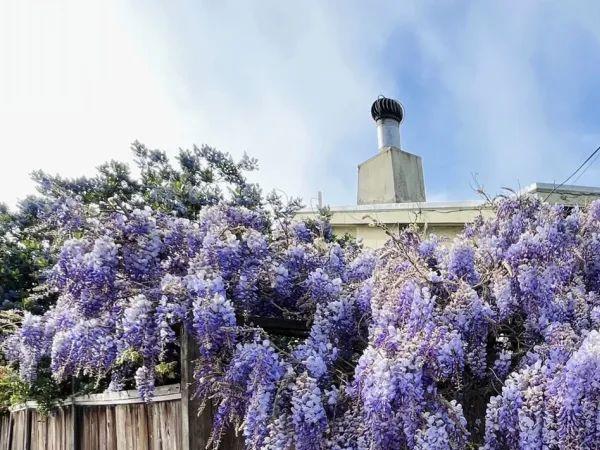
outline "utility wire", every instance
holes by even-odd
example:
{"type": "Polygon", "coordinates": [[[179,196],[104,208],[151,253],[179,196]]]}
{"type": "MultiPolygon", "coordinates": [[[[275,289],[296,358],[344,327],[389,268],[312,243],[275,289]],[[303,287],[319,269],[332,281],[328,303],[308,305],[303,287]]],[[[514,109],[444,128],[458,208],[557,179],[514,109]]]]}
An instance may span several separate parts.
{"type": "Polygon", "coordinates": [[[573,181],[573,183],[576,183],[587,170],[600,158],[600,153],[598,153],[588,164],[577,176],[573,181]]]}
{"type": "Polygon", "coordinates": [[[564,185],[583,168],[599,151],[600,153],[600,146],[594,150],[578,168],[566,178],[563,182],[556,186],[554,188],[546,197],[544,201],[548,200],[549,197],[558,189],[564,185]]]}

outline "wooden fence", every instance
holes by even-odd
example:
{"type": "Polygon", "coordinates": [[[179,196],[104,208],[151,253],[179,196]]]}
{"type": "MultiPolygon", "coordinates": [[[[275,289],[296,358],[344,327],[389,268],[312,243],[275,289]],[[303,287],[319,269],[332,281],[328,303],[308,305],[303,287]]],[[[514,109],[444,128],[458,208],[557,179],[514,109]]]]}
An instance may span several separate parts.
{"type": "MultiPolygon", "coordinates": [[[[182,399],[180,384],[158,387],[153,402],[143,403],[136,391],[129,391],[76,397],[53,409],[51,413],[45,416],[37,412],[35,402],[31,402],[13,409],[11,413],[0,417],[0,450],[199,450],[205,448],[212,424],[212,412],[209,407],[200,415],[194,414],[187,419],[193,424],[192,430],[199,430],[200,434],[184,435],[182,399]]],[[[223,437],[220,448],[230,450],[243,449],[242,439],[231,431],[223,437]]]]}
{"type": "MultiPolygon", "coordinates": [[[[0,416],[0,450],[204,450],[208,441],[212,424],[212,411],[210,407],[203,410],[202,414],[198,415],[198,401],[193,399],[191,390],[193,358],[195,347],[185,333],[182,339],[181,365],[182,369],[180,384],[157,387],[154,398],[148,403],[144,403],[135,390],[73,397],[57,406],[46,416],[37,412],[35,402],[29,402],[12,409],[10,413],[0,416]]],[[[224,450],[243,450],[243,439],[231,431],[223,437],[220,448],[224,450]]]]}
{"type": "Polygon", "coordinates": [[[181,419],[181,397],[179,385],[158,387],[156,395],[152,402],[146,404],[142,402],[136,391],[129,391],[76,397],[53,409],[49,415],[45,416],[37,412],[35,403],[31,402],[14,409],[0,420],[0,450],[178,450],[182,450],[181,419]]]}
{"type": "MultiPolygon", "coordinates": [[[[12,409],[10,413],[0,417],[0,450],[205,450],[212,427],[213,412],[210,406],[204,408],[202,414],[198,414],[199,402],[192,396],[193,365],[198,349],[188,334],[184,332],[181,338],[181,383],[158,387],[151,402],[143,403],[136,390],[74,397],[58,405],[47,417],[38,413],[34,401],[12,409]]],[[[237,318],[242,323],[261,327],[274,334],[298,337],[306,336],[308,331],[304,323],[290,320],[251,318],[237,318]]],[[[221,439],[220,450],[243,450],[243,439],[230,430],[221,439]]]]}

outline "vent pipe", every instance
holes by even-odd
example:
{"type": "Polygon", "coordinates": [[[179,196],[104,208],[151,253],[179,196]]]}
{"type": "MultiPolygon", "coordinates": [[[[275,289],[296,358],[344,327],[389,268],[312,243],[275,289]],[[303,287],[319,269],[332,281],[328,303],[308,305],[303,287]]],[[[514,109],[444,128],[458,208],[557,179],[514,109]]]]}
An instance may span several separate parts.
{"type": "Polygon", "coordinates": [[[392,148],[401,149],[400,138],[400,125],[403,119],[404,113],[402,105],[396,100],[380,96],[373,104],[371,108],[371,114],[376,123],[377,129],[378,147],[380,151],[386,148],[392,148]]]}

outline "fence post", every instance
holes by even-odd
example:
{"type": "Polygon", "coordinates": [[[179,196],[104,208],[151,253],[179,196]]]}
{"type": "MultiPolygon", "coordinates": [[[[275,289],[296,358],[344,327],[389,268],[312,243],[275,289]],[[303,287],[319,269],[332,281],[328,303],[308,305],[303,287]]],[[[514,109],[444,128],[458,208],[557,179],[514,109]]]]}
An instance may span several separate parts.
{"type": "Polygon", "coordinates": [[[202,401],[193,398],[193,379],[194,361],[198,356],[198,346],[195,344],[193,336],[183,326],[181,334],[181,346],[180,350],[181,360],[181,409],[182,427],[181,431],[182,441],[182,450],[205,450],[212,427],[212,409],[209,403],[200,415],[198,415],[198,408],[202,401]]]}
{"type": "Polygon", "coordinates": [[[75,379],[73,378],[71,382],[71,401],[70,410],[71,414],[69,428],[68,430],[70,434],[71,446],[71,450],[79,450],[78,433],[77,428],[79,425],[77,418],[77,408],[74,401],[76,390],[75,379]]]}
{"type": "Polygon", "coordinates": [[[30,450],[31,446],[32,424],[32,413],[30,408],[26,406],[25,415],[26,413],[25,424],[25,430],[24,449],[22,450],[30,450]]]}
{"type": "Polygon", "coordinates": [[[79,425],[77,418],[77,407],[73,401],[70,407],[71,413],[71,417],[69,429],[70,434],[71,446],[71,450],[79,450],[79,445],[78,438],[79,434],[77,428],[79,425]]]}
{"type": "Polygon", "coordinates": [[[2,450],[10,450],[12,449],[12,445],[14,432],[13,433],[14,425],[14,414],[11,410],[9,413],[9,417],[8,428],[9,426],[8,432],[7,445],[5,449],[2,450]]]}

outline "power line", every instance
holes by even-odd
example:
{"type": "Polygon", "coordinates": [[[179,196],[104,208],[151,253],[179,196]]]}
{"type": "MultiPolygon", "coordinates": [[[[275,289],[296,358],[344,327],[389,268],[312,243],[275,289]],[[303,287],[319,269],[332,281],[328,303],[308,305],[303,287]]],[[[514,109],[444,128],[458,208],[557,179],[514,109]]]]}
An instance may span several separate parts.
{"type": "Polygon", "coordinates": [[[550,196],[552,194],[558,189],[564,185],[583,168],[599,151],[600,153],[600,146],[594,150],[578,168],[566,178],[563,182],[556,186],[554,188],[546,197],[545,200],[547,200],[550,196]]]}
{"type": "Polygon", "coordinates": [[[589,163],[577,176],[573,181],[573,183],[576,183],[587,170],[597,161],[600,156],[600,153],[598,153],[589,163]]]}

